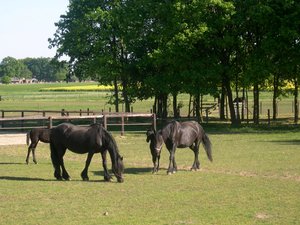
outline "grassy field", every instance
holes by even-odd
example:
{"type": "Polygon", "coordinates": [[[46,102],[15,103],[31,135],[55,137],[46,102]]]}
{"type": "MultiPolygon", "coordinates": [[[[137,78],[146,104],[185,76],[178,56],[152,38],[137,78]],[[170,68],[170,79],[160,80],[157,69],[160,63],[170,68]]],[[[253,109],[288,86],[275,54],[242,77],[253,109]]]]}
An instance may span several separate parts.
{"type": "Polygon", "coordinates": [[[77,155],[68,151],[65,156],[65,165],[73,181],[58,181],[54,180],[48,144],[39,143],[37,150],[38,164],[25,165],[26,145],[0,146],[0,215],[0,224],[131,224],[228,224],[300,224],[300,129],[287,129],[283,131],[272,130],[261,132],[226,132],[214,132],[207,126],[208,133],[213,145],[213,152],[214,162],[210,163],[206,157],[202,147],[200,153],[202,169],[197,172],[189,171],[193,158],[193,152],[187,149],[177,150],[176,157],[179,169],[178,173],[167,176],[166,171],[168,163],[168,155],[165,147],[162,152],[161,169],[157,175],[151,175],[152,162],[149,149],[145,135],[132,133],[122,137],[117,133],[113,133],[124,159],[125,167],[125,182],[121,184],[114,182],[109,183],[103,182],[103,172],[100,156],[95,154],[89,172],[90,182],[81,182],[80,173],[84,166],[86,155],[77,155]]]}
{"type": "MultiPolygon", "coordinates": [[[[44,84],[7,85],[0,85],[0,94],[1,98],[0,105],[0,109],[5,110],[59,110],[63,109],[68,110],[85,110],[89,109],[92,111],[101,112],[102,110],[106,112],[110,109],[114,112],[114,106],[108,103],[111,93],[112,92],[105,91],[40,91],[46,88],[61,88],[66,87],[72,89],[73,86],[84,87],[95,87],[96,83],[48,83],[44,84]]],[[[291,94],[290,96],[280,98],[278,102],[278,117],[286,119],[287,118],[292,121],[293,115],[293,98],[291,94]]],[[[266,120],[268,108],[270,109],[272,114],[272,92],[260,92],[261,108],[261,118],[266,120]]],[[[154,99],[149,99],[141,101],[137,100],[132,106],[134,112],[140,112],[145,113],[151,111],[154,99]]],[[[178,97],[178,103],[182,104],[181,115],[185,117],[188,115],[189,97],[187,94],[180,94],[178,97]]],[[[249,118],[252,118],[253,103],[252,92],[249,90],[249,118]]],[[[203,101],[207,103],[216,103],[212,96],[204,96],[203,101]]],[[[218,110],[214,110],[209,116],[213,118],[218,118],[218,110]]],[[[169,102],[169,111],[172,112],[172,100],[170,97],[169,102]]],[[[123,108],[123,104],[119,104],[120,112],[123,108]]]]}
{"type": "MultiPolygon", "coordinates": [[[[112,92],[104,91],[40,91],[46,88],[57,88],[79,86],[87,86],[85,87],[95,86],[95,83],[48,83],[44,84],[37,84],[15,85],[0,85],[0,93],[2,100],[0,103],[0,108],[4,110],[33,110],[31,109],[40,110],[59,110],[63,109],[68,110],[87,110],[88,108],[92,111],[100,112],[101,110],[108,112],[110,107],[113,112],[114,110],[114,106],[108,103],[112,92]]],[[[149,99],[148,101],[143,101],[141,105],[140,101],[133,105],[134,111],[141,112],[150,112],[151,107],[153,100],[149,99]]],[[[122,110],[122,105],[120,105],[120,110],[122,110]]]]}

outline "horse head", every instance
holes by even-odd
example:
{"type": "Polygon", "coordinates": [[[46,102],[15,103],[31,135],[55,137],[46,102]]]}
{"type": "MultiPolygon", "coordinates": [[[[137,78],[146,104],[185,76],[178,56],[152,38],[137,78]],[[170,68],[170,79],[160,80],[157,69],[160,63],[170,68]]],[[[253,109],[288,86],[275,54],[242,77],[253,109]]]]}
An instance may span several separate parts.
{"type": "Polygon", "coordinates": [[[146,142],[152,141],[150,143],[150,147],[152,155],[155,154],[155,155],[159,155],[160,153],[164,142],[162,137],[161,130],[157,131],[153,130],[148,130],[146,134],[147,136],[146,142]]]}
{"type": "Polygon", "coordinates": [[[124,182],[123,176],[124,168],[123,161],[123,157],[119,155],[117,155],[116,164],[115,162],[112,166],[112,170],[117,179],[118,182],[120,183],[124,182]]]}

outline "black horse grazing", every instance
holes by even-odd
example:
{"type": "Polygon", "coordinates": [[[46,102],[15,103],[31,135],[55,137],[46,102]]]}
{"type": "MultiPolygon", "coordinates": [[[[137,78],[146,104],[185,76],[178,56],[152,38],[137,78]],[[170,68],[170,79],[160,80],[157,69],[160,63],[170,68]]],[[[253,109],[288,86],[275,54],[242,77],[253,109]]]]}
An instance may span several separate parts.
{"type": "Polygon", "coordinates": [[[29,157],[31,150],[32,152],[33,157],[33,161],[36,165],[37,163],[37,161],[35,155],[35,149],[39,141],[46,143],[50,143],[50,129],[46,128],[34,128],[28,132],[26,136],[26,140],[27,146],[29,145],[26,160],[27,165],[29,162],[29,157]],[[31,141],[30,146],[29,144],[29,140],[31,141]]]}
{"type": "MultiPolygon", "coordinates": [[[[161,147],[163,146],[157,147],[156,141],[159,137],[158,138],[159,133],[154,130],[148,130],[146,134],[147,138],[146,141],[149,142],[150,140],[150,145],[149,145],[152,157],[153,165],[153,173],[154,173],[158,172],[159,168],[159,163],[160,159],[161,147]]],[[[163,142],[160,144],[163,145],[163,142]]]]}
{"type": "Polygon", "coordinates": [[[155,137],[155,142],[154,147],[156,151],[160,151],[164,142],[167,148],[170,152],[169,165],[167,172],[168,174],[177,172],[177,166],[175,160],[175,154],[176,148],[184,148],[189,147],[194,153],[194,162],[192,166],[191,170],[195,170],[200,169],[199,152],[199,146],[202,141],[208,158],[211,161],[213,161],[211,147],[211,143],[208,137],[205,133],[204,130],[200,124],[194,121],[181,122],[173,121],[160,130],[155,137]]]}
{"type": "Polygon", "coordinates": [[[112,178],[107,169],[106,153],[109,152],[111,158],[112,166],[112,170],[117,179],[118,182],[123,182],[123,178],[122,176],[124,168],[123,165],[123,157],[120,156],[116,142],[112,136],[102,125],[98,124],[94,124],[90,126],[86,127],[75,126],[75,125],[68,123],[62,123],[56,127],[51,129],[50,140],[51,157],[53,165],[55,170],[54,175],[58,180],[62,180],[62,178],[66,180],[70,180],[70,177],[66,170],[64,166],[64,162],[63,157],[67,149],[68,149],[75,153],[81,154],[88,153],[88,154],[85,166],[81,174],[82,180],[89,180],[88,173],[88,168],[94,153],[101,153],[103,163],[104,173],[104,177],[105,181],[110,181],[112,178]],[[62,176],[61,173],[61,168],[62,170],[62,176]]]}

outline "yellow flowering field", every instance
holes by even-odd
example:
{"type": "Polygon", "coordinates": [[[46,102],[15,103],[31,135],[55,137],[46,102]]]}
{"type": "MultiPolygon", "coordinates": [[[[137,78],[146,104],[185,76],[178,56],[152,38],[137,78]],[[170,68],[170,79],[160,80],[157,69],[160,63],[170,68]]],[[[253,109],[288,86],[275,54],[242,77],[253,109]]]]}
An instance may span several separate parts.
{"type": "Polygon", "coordinates": [[[101,85],[93,84],[93,85],[75,86],[71,86],[55,87],[41,88],[40,91],[109,91],[113,90],[113,86],[109,85],[101,85]]]}

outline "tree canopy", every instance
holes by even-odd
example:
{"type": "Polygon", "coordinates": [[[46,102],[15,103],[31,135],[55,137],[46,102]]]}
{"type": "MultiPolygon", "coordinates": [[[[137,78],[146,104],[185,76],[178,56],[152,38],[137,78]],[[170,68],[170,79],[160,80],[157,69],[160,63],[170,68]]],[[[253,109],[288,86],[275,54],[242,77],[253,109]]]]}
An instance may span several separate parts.
{"type": "Polygon", "coordinates": [[[130,109],[130,104],[136,99],[154,98],[154,110],[162,117],[168,116],[167,101],[168,96],[173,96],[173,111],[176,116],[177,93],[187,93],[192,96],[199,116],[200,104],[200,99],[203,94],[209,94],[220,97],[222,107],[227,97],[229,105],[232,124],[239,123],[239,115],[234,109],[233,95],[237,97],[240,90],[252,87],[254,92],[254,120],[258,119],[258,110],[259,90],[270,82],[274,87],[274,100],[278,97],[280,88],[283,82],[288,81],[294,82],[296,90],[299,75],[300,35],[300,1],[286,0],[270,0],[266,1],[250,0],[197,0],[187,1],[179,0],[169,1],[147,0],[70,0],[68,11],[60,19],[56,24],[57,30],[53,37],[49,39],[50,45],[58,48],[56,58],[65,55],[70,56],[69,64],[72,72],[81,79],[91,77],[104,84],[112,84],[116,87],[113,96],[117,112],[119,101],[124,101],[126,112],[130,109]]]}
{"type": "Polygon", "coordinates": [[[68,72],[67,64],[63,62],[59,62],[55,59],[47,58],[27,58],[18,60],[12,57],[5,57],[0,64],[0,78],[3,83],[10,83],[12,78],[17,78],[24,79],[35,78],[40,81],[44,81],[48,82],[53,81],[60,81],[65,80],[68,72]]]}

